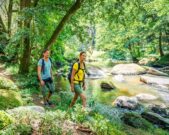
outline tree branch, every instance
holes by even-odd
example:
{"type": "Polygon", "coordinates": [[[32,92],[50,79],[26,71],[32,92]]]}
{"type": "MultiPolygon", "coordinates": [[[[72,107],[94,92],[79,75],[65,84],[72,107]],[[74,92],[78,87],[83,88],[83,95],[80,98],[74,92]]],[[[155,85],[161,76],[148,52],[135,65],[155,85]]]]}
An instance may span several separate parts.
{"type": "Polygon", "coordinates": [[[46,48],[50,48],[52,45],[57,39],[60,33],[63,29],[65,25],[74,13],[79,9],[82,4],[84,0],[76,0],[76,1],[72,6],[67,12],[58,25],[52,35],[48,42],[46,43],[45,48],[46,50],[46,48]]]}

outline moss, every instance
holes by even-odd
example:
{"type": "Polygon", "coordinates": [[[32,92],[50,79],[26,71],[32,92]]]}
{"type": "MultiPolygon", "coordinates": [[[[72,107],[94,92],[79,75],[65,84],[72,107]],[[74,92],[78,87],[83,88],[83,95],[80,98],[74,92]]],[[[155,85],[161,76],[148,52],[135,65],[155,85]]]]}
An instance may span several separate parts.
{"type": "Polygon", "coordinates": [[[1,92],[0,99],[0,110],[10,109],[21,105],[23,104],[22,101],[21,97],[19,93],[11,90],[0,89],[0,94],[1,92]]]}
{"type": "Polygon", "coordinates": [[[149,130],[153,129],[153,125],[149,122],[141,117],[139,114],[133,113],[126,113],[122,118],[122,119],[124,122],[126,124],[136,128],[140,128],[145,130],[149,130]]]}
{"type": "Polygon", "coordinates": [[[13,121],[12,117],[5,112],[4,111],[0,111],[0,130],[12,123],[13,123],[13,121]]]}
{"type": "Polygon", "coordinates": [[[4,77],[0,77],[0,89],[4,89],[17,90],[18,89],[14,82],[9,79],[8,79],[4,77]]]}

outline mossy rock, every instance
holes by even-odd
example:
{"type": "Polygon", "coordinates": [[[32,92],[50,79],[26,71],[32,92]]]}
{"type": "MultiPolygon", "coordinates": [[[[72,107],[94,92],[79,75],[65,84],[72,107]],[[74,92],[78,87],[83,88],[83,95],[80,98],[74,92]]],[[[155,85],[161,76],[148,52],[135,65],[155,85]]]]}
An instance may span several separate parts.
{"type": "Polygon", "coordinates": [[[13,108],[19,106],[23,104],[21,97],[19,93],[12,90],[10,90],[0,89],[0,94],[1,92],[0,97],[0,110],[4,110],[13,108]]]}
{"type": "Polygon", "coordinates": [[[153,129],[153,125],[149,122],[141,117],[141,115],[134,113],[127,113],[122,117],[122,121],[123,120],[125,124],[129,125],[135,128],[140,128],[145,130],[149,130],[153,129]]]}
{"type": "Polygon", "coordinates": [[[13,123],[14,119],[8,114],[4,111],[0,111],[0,130],[1,130],[7,126],[13,123]]]}
{"type": "Polygon", "coordinates": [[[18,89],[14,82],[11,80],[1,76],[0,79],[0,89],[7,89],[10,90],[8,89],[13,90],[17,90],[18,89]]]}

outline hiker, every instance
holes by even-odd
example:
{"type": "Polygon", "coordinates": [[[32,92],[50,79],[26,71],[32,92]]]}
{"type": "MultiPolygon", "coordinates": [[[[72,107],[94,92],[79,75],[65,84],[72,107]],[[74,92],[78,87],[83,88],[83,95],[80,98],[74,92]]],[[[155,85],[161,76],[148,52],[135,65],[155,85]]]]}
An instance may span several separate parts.
{"type": "Polygon", "coordinates": [[[79,96],[80,96],[84,109],[86,106],[86,97],[83,92],[83,90],[87,89],[86,88],[85,79],[85,64],[84,62],[86,58],[86,54],[85,52],[81,52],[79,56],[79,61],[74,63],[72,67],[71,78],[70,76],[71,91],[74,92],[74,98],[73,98],[71,103],[70,106],[71,108],[74,105],[79,96]]]}
{"type": "Polygon", "coordinates": [[[47,49],[43,51],[43,58],[40,59],[38,63],[38,80],[39,78],[42,93],[44,102],[44,106],[47,106],[52,105],[52,101],[51,103],[50,98],[54,92],[54,87],[52,73],[52,62],[49,56],[50,56],[50,51],[47,49]],[[46,94],[48,90],[48,94],[46,96],[46,94]]]}

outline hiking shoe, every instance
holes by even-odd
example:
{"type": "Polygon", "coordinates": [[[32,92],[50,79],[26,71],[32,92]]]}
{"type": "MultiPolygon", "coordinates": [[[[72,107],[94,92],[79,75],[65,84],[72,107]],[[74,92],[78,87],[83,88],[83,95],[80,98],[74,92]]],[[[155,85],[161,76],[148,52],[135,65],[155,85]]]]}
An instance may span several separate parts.
{"type": "Polygon", "coordinates": [[[51,101],[47,100],[48,105],[53,105],[53,103],[51,101]]]}
{"type": "Polygon", "coordinates": [[[45,102],[44,105],[44,107],[49,107],[49,106],[48,102],[45,102]]]}

